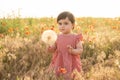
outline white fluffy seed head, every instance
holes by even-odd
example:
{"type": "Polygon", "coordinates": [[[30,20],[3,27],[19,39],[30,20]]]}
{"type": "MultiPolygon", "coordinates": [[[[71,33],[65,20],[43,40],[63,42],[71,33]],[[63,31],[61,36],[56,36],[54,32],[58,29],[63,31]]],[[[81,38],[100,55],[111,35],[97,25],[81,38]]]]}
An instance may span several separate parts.
{"type": "Polygon", "coordinates": [[[56,32],[55,32],[52,30],[47,30],[43,32],[41,36],[41,40],[47,44],[51,45],[54,44],[57,39],[57,35],[56,32]]]}

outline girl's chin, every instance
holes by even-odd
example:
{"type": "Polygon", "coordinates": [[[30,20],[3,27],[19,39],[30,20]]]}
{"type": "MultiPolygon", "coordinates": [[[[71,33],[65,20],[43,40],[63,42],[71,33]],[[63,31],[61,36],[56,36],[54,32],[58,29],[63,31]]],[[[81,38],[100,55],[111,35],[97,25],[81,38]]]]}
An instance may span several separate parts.
{"type": "Polygon", "coordinates": [[[60,33],[64,34],[68,34],[72,32],[61,31],[60,33]]]}
{"type": "Polygon", "coordinates": [[[70,34],[67,32],[60,32],[63,34],[70,34]]]}

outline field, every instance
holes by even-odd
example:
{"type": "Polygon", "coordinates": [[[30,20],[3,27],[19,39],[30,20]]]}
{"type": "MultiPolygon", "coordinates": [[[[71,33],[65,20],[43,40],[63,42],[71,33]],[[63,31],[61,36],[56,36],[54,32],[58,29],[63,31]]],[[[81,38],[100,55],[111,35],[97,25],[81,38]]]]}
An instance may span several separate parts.
{"type": "MultiPolygon", "coordinates": [[[[49,75],[45,70],[47,69],[51,59],[52,54],[47,52],[46,49],[46,45],[42,42],[40,37],[41,37],[42,32],[49,29],[53,30],[59,33],[57,26],[56,20],[57,19],[52,17],[50,18],[44,17],[46,18],[21,18],[18,17],[14,18],[1,18],[0,21],[0,80],[57,80],[55,76],[54,76],[52,72],[49,75]]],[[[83,17],[79,17],[81,18],[76,18],[76,25],[74,31],[76,33],[82,33],[83,35],[83,39],[82,41],[84,50],[82,54],[81,53],[81,58],[83,70],[84,71],[80,73],[76,72],[75,73],[77,76],[75,80],[120,80],[120,28],[120,18],[101,18],[83,17]]],[[[58,80],[63,80],[62,77],[58,80]]]]}

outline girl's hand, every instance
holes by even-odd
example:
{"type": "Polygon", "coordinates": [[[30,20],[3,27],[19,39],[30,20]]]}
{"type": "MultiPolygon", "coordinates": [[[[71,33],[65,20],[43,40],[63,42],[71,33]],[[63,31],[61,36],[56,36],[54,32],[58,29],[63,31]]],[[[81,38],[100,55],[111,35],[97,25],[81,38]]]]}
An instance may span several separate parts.
{"type": "Polygon", "coordinates": [[[47,51],[51,51],[52,50],[52,46],[48,45],[47,46],[47,51]]]}
{"type": "Polygon", "coordinates": [[[49,52],[53,52],[51,53],[55,52],[56,48],[56,46],[54,45],[48,45],[47,48],[48,53],[49,52]]]}
{"type": "Polygon", "coordinates": [[[67,48],[68,48],[68,52],[71,53],[73,52],[73,47],[70,45],[68,45],[67,48]]]}
{"type": "Polygon", "coordinates": [[[69,53],[75,55],[80,55],[83,51],[83,50],[82,46],[78,44],[76,49],[75,49],[70,45],[67,46],[68,50],[69,53]]]}

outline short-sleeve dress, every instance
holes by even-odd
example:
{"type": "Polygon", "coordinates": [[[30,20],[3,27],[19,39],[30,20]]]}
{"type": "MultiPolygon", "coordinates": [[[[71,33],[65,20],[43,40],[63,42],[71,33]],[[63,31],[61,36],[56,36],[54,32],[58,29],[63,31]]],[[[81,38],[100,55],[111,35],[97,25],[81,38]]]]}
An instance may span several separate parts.
{"type": "MultiPolygon", "coordinates": [[[[56,44],[57,48],[54,54],[53,55],[52,60],[50,64],[49,69],[51,69],[51,68],[55,70],[55,74],[58,76],[62,73],[58,70],[61,68],[67,69],[66,70],[66,71],[65,75],[70,74],[71,74],[74,69],[78,69],[76,70],[80,72],[82,68],[81,65],[82,67],[79,53],[78,55],[76,55],[70,54],[68,51],[67,45],[70,45],[74,48],[76,48],[76,44],[81,40],[82,40],[83,36],[82,38],[82,34],[71,34],[67,35],[63,34],[59,34],[57,39],[56,44]]],[[[69,77],[70,77],[69,75],[66,79],[66,80],[70,80],[69,77]]]]}

